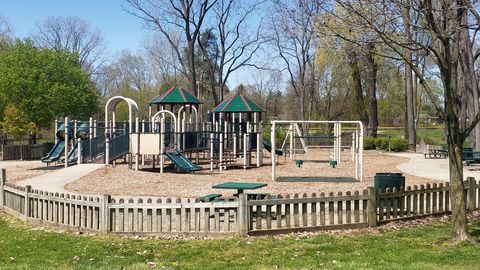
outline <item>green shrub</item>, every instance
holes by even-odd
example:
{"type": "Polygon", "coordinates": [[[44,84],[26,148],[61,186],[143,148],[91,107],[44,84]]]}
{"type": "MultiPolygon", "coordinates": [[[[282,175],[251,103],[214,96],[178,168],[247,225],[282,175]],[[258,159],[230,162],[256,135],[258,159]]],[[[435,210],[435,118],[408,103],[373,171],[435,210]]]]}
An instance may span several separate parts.
{"type": "Polygon", "coordinates": [[[390,146],[390,150],[395,152],[399,152],[406,151],[408,148],[408,144],[405,138],[392,138],[391,141],[390,146]]]}
{"type": "Polygon", "coordinates": [[[377,138],[377,142],[376,144],[378,149],[385,150],[389,150],[389,139],[385,137],[379,137],[381,138],[377,138]]]}
{"type": "Polygon", "coordinates": [[[376,138],[370,137],[368,137],[364,139],[364,150],[371,150],[376,149],[376,138]]]}

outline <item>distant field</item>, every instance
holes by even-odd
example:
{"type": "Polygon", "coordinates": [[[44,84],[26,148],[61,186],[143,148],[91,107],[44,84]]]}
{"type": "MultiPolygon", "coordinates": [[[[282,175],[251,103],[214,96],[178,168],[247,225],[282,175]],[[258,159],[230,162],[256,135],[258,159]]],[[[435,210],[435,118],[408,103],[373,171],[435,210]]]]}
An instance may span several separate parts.
{"type": "MultiPolygon", "coordinates": [[[[432,127],[424,128],[426,127],[421,127],[417,129],[417,143],[423,138],[426,144],[446,144],[445,137],[445,131],[443,126],[439,127],[432,127]]],[[[405,137],[405,132],[404,128],[392,128],[380,127],[378,130],[378,135],[382,137],[389,137],[387,136],[396,137],[405,137]]]]}

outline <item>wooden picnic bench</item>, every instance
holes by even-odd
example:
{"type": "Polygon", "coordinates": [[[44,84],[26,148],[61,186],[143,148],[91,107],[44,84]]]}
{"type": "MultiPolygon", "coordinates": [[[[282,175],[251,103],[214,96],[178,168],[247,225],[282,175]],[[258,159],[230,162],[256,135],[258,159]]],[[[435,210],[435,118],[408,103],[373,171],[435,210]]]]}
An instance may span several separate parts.
{"type": "Polygon", "coordinates": [[[462,150],[462,161],[465,161],[467,165],[469,165],[475,163],[480,163],[480,152],[472,151],[474,150],[470,147],[463,147],[462,150]]]}
{"type": "Polygon", "coordinates": [[[210,194],[200,197],[199,196],[199,200],[202,202],[210,202],[214,200],[214,199],[222,196],[222,194],[212,193],[214,194],[210,194]]]}

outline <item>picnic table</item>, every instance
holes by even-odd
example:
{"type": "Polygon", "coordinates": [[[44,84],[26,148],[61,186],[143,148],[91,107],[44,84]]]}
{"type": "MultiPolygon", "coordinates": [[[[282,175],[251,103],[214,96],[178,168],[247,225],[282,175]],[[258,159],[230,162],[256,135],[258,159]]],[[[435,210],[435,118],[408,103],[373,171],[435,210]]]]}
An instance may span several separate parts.
{"type": "Polygon", "coordinates": [[[241,194],[244,193],[244,190],[252,190],[267,186],[267,184],[265,183],[256,183],[238,182],[224,182],[226,183],[219,184],[212,186],[212,188],[219,189],[237,189],[237,194],[241,194]]]}
{"type": "Polygon", "coordinates": [[[428,154],[429,159],[430,158],[446,158],[448,155],[448,151],[446,147],[444,146],[427,145],[426,151],[424,153],[426,159],[428,154]]]}

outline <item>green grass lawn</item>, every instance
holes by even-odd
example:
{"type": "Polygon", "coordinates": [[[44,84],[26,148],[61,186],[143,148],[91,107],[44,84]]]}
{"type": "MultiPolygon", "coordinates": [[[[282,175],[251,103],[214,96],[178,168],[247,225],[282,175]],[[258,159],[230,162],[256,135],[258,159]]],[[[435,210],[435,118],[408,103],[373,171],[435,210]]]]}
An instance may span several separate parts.
{"type": "MultiPolygon", "coordinates": [[[[360,235],[335,236],[327,234],[311,237],[271,237],[240,239],[240,238],[213,240],[144,240],[98,236],[84,236],[32,230],[20,223],[2,215],[0,219],[0,269],[184,269],[331,269],[335,268],[354,269],[478,269],[480,264],[480,244],[463,244],[451,247],[448,240],[450,231],[448,222],[439,222],[414,228],[403,229],[396,231],[383,231],[377,234],[371,233],[360,235]]],[[[478,241],[480,233],[480,221],[469,225],[474,238],[478,241]]]]}
{"type": "MultiPolygon", "coordinates": [[[[428,144],[436,144],[438,145],[446,143],[445,138],[445,131],[443,127],[427,127],[429,128],[422,127],[417,128],[417,141],[420,141],[420,138],[424,138],[425,142],[428,144]]],[[[385,137],[391,136],[392,137],[404,137],[405,133],[404,128],[383,128],[379,127],[378,132],[378,136],[385,137]]]]}

